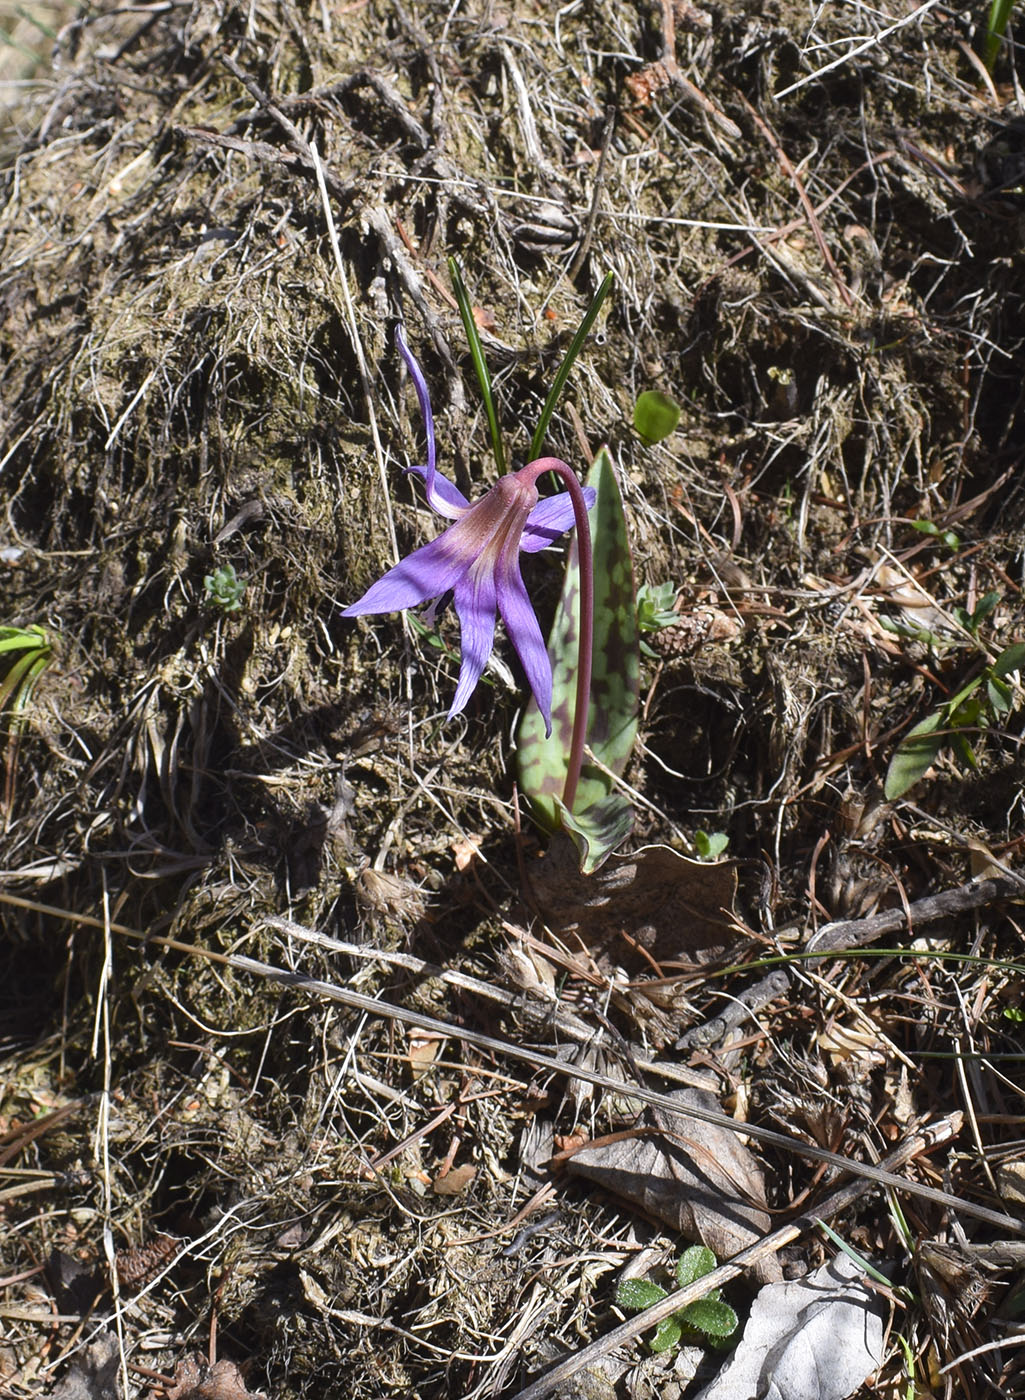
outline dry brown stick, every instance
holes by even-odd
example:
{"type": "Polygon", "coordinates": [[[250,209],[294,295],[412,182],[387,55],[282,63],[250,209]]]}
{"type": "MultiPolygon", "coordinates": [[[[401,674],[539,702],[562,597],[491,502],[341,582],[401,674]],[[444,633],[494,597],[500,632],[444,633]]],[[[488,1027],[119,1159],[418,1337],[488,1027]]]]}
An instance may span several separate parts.
{"type": "Polygon", "coordinates": [[[808,223],[826,266],[834,280],[841,297],[847,307],[853,309],[853,299],[827,244],[813,206],[801,179],[774,132],[749,101],[738,91],[737,96],[773,150],[781,166],[793,184],[804,211],[808,223]]]}
{"type": "MultiPolygon", "coordinates": [[[[315,175],[318,163],[309,142],[297,126],[259,85],[230,55],[222,54],[221,61],[228,70],[246,89],[262,109],[275,120],[287,138],[294,152],[315,175]]],[[[326,166],[323,172],[326,185],[332,196],[343,204],[348,203],[358,191],[358,185],[344,185],[326,166]]]]}
{"type": "Polygon", "coordinates": [[[663,24],[663,54],[660,61],[666,76],[683,90],[691,100],[709,115],[722,132],[733,140],[740,140],[743,132],[707,95],[681,72],[676,55],[676,45],[674,0],[662,0],[663,24]]]}
{"type": "Polygon", "coordinates": [[[683,1109],[677,1099],[644,1086],[604,1075],[581,1063],[570,1063],[526,1046],[502,1040],[362,994],[335,984],[238,954],[222,953],[175,939],[150,935],[121,924],[34,901],[0,891],[0,902],[115,933],[146,944],[164,947],[260,977],[286,988],[436,1034],[441,1037],[457,1039],[489,1053],[518,1060],[550,1073],[583,1081],[652,1106],[678,1118],[697,1119],[862,1178],[871,1183],[910,1194],[943,1208],[983,1221],[998,1230],[1025,1236],[1025,1221],[943,1191],[904,1179],[881,1167],[865,1164],[757,1124],[737,1121],[725,1113],[689,1104],[683,1109]]]}
{"type": "MultiPolygon", "coordinates": [[[[1010,876],[977,881],[914,901],[906,909],[902,906],[864,919],[831,922],[820,929],[807,942],[799,961],[809,961],[807,954],[824,957],[861,947],[884,936],[1011,898],[1025,898],[1025,880],[1010,876]]],[[[686,1049],[716,1043],[755,1011],[786,992],[795,975],[791,967],[775,969],[737,998],[716,1017],[689,1029],[676,1044],[675,1049],[686,1049]]]]}
{"type": "Polygon", "coordinates": [[[1025,880],[1012,876],[980,880],[914,901],[906,908],[896,908],[864,919],[833,922],[824,926],[808,941],[804,952],[822,954],[860,947],[890,933],[913,929],[915,925],[970,911],[1001,900],[1012,898],[1025,899],[1025,880]]]}
{"type": "MultiPolygon", "coordinates": [[[[771,244],[789,236],[806,222],[803,216],[794,219],[770,233],[762,235],[747,246],[739,250],[710,272],[698,286],[694,294],[695,301],[710,283],[720,276],[730,267],[742,261],[760,249],[763,244],[771,244]]],[[[877,165],[888,163],[896,154],[895,149],[888,149],[875,156],[871,157],[853,171],[829,194],[814,207],[816,217],[825,212],[861,174],[877,165]]]]}
{"type": "Polygon", "coordinates": [[[615,107],[610,105],[607,109],[603,127],[601,148],[594,183],[591,205],[579,247],[571,265],[566,274],[567,280],[572,283],[580,272],[589,252],[595,228],[609,152],[615,125],[615,107]]]}
{"type": "MultiPolygon", "coordinates": [[[[855,1180],[832,1193],[812,1210],[807,1211],[686,1287],[675,1290],[652,1306],[559,1363],[514,1396],[512,1400],[543,1400],[582,1369],[674,1314],[712,1289],[723,1286],[759,1260],[776,1253],[822,1221],[834,1217],[860,1197],[871,1186],[866,1180],[855,1180]]],[[[910,1138],[884,1160],[882,1168],[892,1173],[917,1156],[952,1139],[960,1131],[962,1114],[955,1113],[910,1138]]]]}

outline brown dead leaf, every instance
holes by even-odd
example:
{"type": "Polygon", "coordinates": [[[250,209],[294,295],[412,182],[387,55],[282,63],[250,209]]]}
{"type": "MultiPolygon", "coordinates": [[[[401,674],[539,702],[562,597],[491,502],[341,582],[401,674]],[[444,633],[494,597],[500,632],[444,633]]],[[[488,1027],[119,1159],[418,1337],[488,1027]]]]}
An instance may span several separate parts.
{"type": "Polygon", "coordinates": [[[168,1392],[168,1400],[267,1400],[263,1392],[251,1392],[247,1389],[239,1369],[234,1363],[226,1360],[217,1362],[210,1366],[192,1357],[186,1357],[176,1366],[174,1384],[168,1392]]]}
{"type": "Polygon", "coordinates": [[[707,863],[690,860],[665,845],[649,846],[627,856],[613,856],[592,876],[581,876],[576,851],[567,837],[555,837],[546,855],[530,869],[533,894],[550,927],[561,933],[574,931],[595,957],[626,967],[650,966],[650,962],[636,951],[639,946],[658,964],[680,959],[704,963],[720,957],[737,939],[731,916],[738,878],[733,863],[707,863]]]}
{"type": "MultiPolygon", "coordinates": [[[[574,1154],[567,1167],[639,1207],[691,1241],[704,1243],[721,1260],[757,1242],[771,1227],[766,1205],[764,1172],[755,1157],[734,1132],[713,1123],[667,1116],[668,1131],[657,1131],[588,1148],[574,1154]]],[[[682,1105],[717,1111],[720,1105],[711,1093],[686,1087],[670,1095],[682,1105]]],[[[781,1276],[779,1261],[774,1254],[755,1265],[754,1272],[760,1282],[776,1282],[781,1276]]]]}
{"type": "Polygon", "coordinates": [[[461,1194],[475,1177],[477,1169],[471,1165],[467,1164],[462,1166],[452,1168],[446,1173],[437,1177],[433,1183],[433,1189],[436,1195],[445,1196],[453,1196],[461,1194]]]}

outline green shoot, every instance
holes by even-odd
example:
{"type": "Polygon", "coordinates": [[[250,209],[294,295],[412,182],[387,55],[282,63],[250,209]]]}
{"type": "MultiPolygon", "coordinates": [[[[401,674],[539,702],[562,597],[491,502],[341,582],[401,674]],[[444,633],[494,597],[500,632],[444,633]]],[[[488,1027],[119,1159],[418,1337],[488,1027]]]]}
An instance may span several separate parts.
{"type": "Polygon", "coordinates": [[[246,582],[238,577],[233,565],[227,564],[214,570],[214,572],[204,577],[204,601],[210,606],[225,612],[232,612],[242,608],[242,600],[246,587],[246,582]]]}
{"type": "MultiPolygon", "coordinates": [[[[703,1297],[694,1301],[662,1321],[648,1345],[654,1353],[665,1352],[677,1346],[684,1340],[705,1342],[716,1347],[729,1347],[740,1324],[736,1312],[721,1299],[721,1290],[713,1289],[703,1297]]],[[[629,1279],[619,1282],[615,1299],[619,1306],[635,1312],[644,1311],[668,1296],[667,1290],[654,1282],[644,1279],[629,1279]]],[[[677,1287],[683,1288],[716,1269],[715,1255],[704,1245],[695,1245],[684,1251],[677,1261],[675,1275],[677,1287]]]]}
{"type": "Polygon", "coordinates": [[[991,0],[983,46],[983,61],[988,72],[992,74],[1008,25],[1013,5],[1013,0],[991,0]]]}
{"type": "Polygon", "coordinates": [[[492,391],[491,379],[473,312],[472,305],[461,276],[459,265],[454,257],[449,257],[448,264],[451,278],[470,352],[480,388],[489,427],[493,452],[499,473],[506,474],[505,453],[496,405],[492,391]]]}
{"type": "Polygon", "coordinates": [[[532,438],[528,460],[536,460],[540,453],[551,417],[573,365],[593,324],[613,285],[614,275],[611,271],[606,273],[572,340],[542,408],[542,412],[532,438]]]}

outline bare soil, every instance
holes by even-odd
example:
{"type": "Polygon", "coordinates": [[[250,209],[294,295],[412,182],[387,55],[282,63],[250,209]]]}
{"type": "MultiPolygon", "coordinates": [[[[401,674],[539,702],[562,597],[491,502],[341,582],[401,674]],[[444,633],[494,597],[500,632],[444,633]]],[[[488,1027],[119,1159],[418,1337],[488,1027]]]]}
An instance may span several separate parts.
{"type": "MultiPolygon", "coordinates": [[[[1025,634],[1023,115],[1013,42],[989,78],[977,60],[976,13],[941,4],[811,7],[778,0],[660,4],[238,4],[176,3],[83,11],[62,27],[50,65],[5,96],[0,244],[0,624],[44,626],[57,640],[20,730],[7,709],[0,893],[0,1393],[14,1397],[507,1397],[616,1326],[615,1279],[643,1248],[673,1259],[681,1238],[658,1214],[572,1172],[570,1158],[587,1140],[653,1123],[639,1102],[521,1062],[517,1047],[661,1090],[705,1074],[728,1114],[870,1164],[930,1120],[961,1110],[965,1128],[905,1175],[992,1210],[1021,1216],[1023,952],[1016,869],[1024,835],[1021,682],[1007,712],[969,715],[962,735],[905,795],[888,802],[882,786],[899,739],[1025,634]],[[432,387],[441,467],[476,496],[495,469],[445,261],[454,254],[473,296],[513,451],[520,459],[567,343],[607,269],[616,285],[553,422],[547,447],[579,468],[607,441],[620,473],[639,582],[674,584],[680,616],[644,662],[641,737],[626,779],[639,798],[628,856],[649,845],[693,857],[697,831],[728,835],[727,864],[688,899],[658,855],[627,866],[630,918],[574,887],[514,805],[512,732],[525,689],[506,640],[464,717],[446,722],[458,665],[458,627],[449,609],[434,644],[400,615],[349,621],[339,613],[397,558],[438,531],[405,465],[423,460],[423,427],[391,333],[400,319],[432,387]],[[735,1023],[698,1034],[767,975],[758,958],[799,951],[818,928],[901,910],[883,945],[809,965],[735,1023]],[[683,405],[678,431],[652,449],[632,429],[636,396],[654,387],[683,405]],[[446,1040],[339,999],[332,988],[447,1023],[446,1040]],[[919,902],[980,877],[990,893],[918,923],[919,902]],[[229,564],[246,586],[236,610],[217,607],[204,580],[229,564]],[[691,934],[703,918],[728,932],[709,956],[691,934]],[[998,594],[974,633],[964,616],[998,594]]],[[[917,1394],[1025,1395],[1012,1267],[968,1265],[961,1245],[1002,1242],[997,1227],[927,1200],[870,1191],[831,1225],[911,1292],[896,1299],[885,1361],[861,1395],[917,1394]],[[952,1252],[968,1275],[948,1293],[921,1283],[923,1250],[952,1252]]],[[[559,1395],[683,1395],[687,1377],[654,1366],[641,1337],[580,1372],[559,1395]]],[[[796,1151],[754,1142],[773,1226],[840,1178],[796,1151]]],[[[560,586],[558,553],[529,560],[527,583],[547,624],[560,586]]],[[[781,1257],[789,1277],[821,1264],[834,1247],[807,1231],[781,1257]]],[[[749,1274],[727,1292],[742,1319],[757,1282],[749,1274]]]]}

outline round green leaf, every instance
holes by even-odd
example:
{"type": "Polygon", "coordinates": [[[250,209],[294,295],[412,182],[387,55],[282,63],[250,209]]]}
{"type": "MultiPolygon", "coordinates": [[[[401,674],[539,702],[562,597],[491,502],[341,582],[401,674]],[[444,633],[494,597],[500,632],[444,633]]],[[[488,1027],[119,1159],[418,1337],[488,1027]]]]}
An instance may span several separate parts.
{"type": "Polygon", "coordinates": [[[676,428],[681,415],[680,405],[669,396],[657,391],[651,390],[641,394],[636,402],[634,412],[634,425],[638,433],[650,444],[658,443],[670,435],[676,428]]]}

